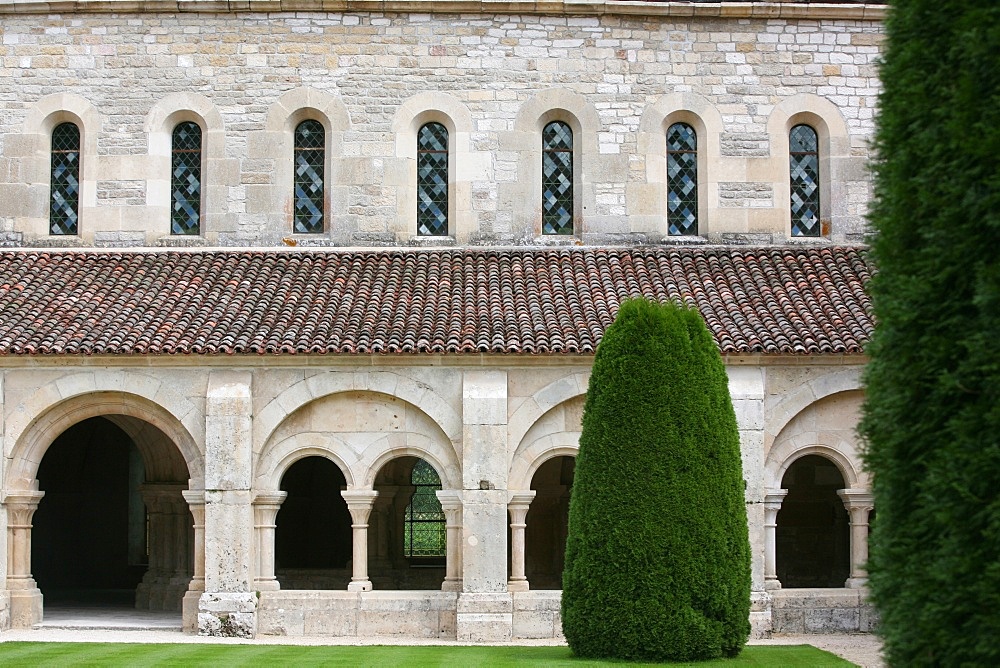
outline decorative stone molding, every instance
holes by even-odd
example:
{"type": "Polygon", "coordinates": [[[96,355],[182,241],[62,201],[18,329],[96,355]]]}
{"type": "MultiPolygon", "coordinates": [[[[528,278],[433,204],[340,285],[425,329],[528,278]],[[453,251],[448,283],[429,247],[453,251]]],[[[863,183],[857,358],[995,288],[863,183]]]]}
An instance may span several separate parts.
{"type": "MultiPolygon", "coordinates": [[[[494,8],[495,0],[394,0],[390,3],[385,0],[323,0],[322,9],[329,12],[367,11],[378,12],[390,11],[403,12],[463,14],[501,11],[512,14],[567,16],[594,15],[658,16],[693,18],[708,18],[712,17],[773,19],[778,18],[884,21],[887,5],[879,3],[847,4],[803,3],[797,0],[784,0],[700,3],[684,2],[650,2],[607,0],[551,0],[541,3],[534,0],[509,0],[494,8]]],[[[138,3],[133,0],[79,0],[70,4],[56,0],[49,2],[26,0],[0,0],[0,13],[64,13],[109,11],[118,12],[134,11],[140,7],[145,11],[184,12],[313,12],[319,9],[315,0],[265,0],[250,2],[234,0],[154,0],[138,3]]]]}

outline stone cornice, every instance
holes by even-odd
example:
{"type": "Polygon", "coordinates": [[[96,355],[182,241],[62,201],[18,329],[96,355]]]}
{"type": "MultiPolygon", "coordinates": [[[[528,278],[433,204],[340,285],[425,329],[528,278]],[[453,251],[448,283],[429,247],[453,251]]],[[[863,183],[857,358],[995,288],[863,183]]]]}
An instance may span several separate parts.
{"type": "Polygon", "coordinates": [[[507,15],[528,14],[558,16],[620,16],[818,20],[883,21],[887,6],[879,3],[846,4],[838,3],[806,3],[799,0],[774,0],[763,2],[658,2],[607,0],[274,0],[0,0],[0,14],[149,13],[341,12],[403,13],[496,14],[507,15]]]}

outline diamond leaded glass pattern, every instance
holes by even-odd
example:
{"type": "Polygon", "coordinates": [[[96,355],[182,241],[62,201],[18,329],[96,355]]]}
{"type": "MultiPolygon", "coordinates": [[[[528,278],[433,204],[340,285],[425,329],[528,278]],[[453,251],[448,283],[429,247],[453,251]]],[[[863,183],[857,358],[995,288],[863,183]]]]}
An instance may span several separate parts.
{"type": "Polygon", "coordinates": [[[50,203],[49,220],[51,235],[76,235],[78,231],[78,210],[80,186],[79,181],[80,159],[80,130],[74,123],[62,123],[54,128],[51,139],[50,203]]]}
{"type": "Polygon", "coordinates": [[[411,475],[411,483],[415,488],[411,501],[405,510],[404,533],[404,553],[406,557],[445,557],[447,547],[445,517],[435,492],[441,489],[440,478],[434,469],[424,460],[418,458],[411,475]]]}
{"type": "Polygon", "coordinates": [[[675,123],[669,127],[667,135],[668,203],[668,235],[698,235],[697,134],[691,126],[685,123],[675,123]]]}
{"type": "Polygon", "coordinates": [[[432,122],[421,127],[418,134],[417,147],[417,234],[435,236],[448,234],[448,131],[441,123],[432,122]]]}
{"type": "Polygon", "coordinates": [[[300,234],[321,233],[324,229],[325,140],[325,130],[322,124],[315,120],[305,120],[296,126],[294,142],[294,218],[293,231],[300,234]]]}
{"type": "Polygon", "coordinates": [[[791,129],[789,136],[790,152],[790,190],[791,232],[792,236],[821,236],[818,139],[815,130],[807,125],[797,125],[791,129]]]}
{"type": "Polygon", "coordinates": [[[573,137],[571,128],[565,123],[556,121],[545,126],[542,138],[543,147],[542,160],[542,234],[569,235],[573,234],[573,137]]]}
{"type": "Polygon", "coordinates": [[[182,122],[175,127],[172,134],[171,211],[171,233],[175,235],[200,235],[201,194],[202,190],[202,132],[200,126],[193,122],[182,122]]]}

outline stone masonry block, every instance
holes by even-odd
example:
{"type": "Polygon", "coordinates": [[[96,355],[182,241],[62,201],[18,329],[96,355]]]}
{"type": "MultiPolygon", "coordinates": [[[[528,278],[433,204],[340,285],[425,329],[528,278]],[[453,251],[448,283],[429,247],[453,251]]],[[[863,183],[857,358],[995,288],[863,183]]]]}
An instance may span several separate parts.
{"type": "Polygon", "coordinates": [[[465,373],[463,381],[463,420],[466,425],[495,425],[506,424],[507,418],[507,375],[505,371],[488,371],[470,370],[465,373]]]}

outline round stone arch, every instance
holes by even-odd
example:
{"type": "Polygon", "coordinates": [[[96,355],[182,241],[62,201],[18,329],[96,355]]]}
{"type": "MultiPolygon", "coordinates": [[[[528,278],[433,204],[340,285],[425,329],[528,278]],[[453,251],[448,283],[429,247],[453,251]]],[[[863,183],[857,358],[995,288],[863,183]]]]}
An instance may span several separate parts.
{"type": "MultiPolygon", "coordinates": [[[[142,450],[163,440],[144,430],[142,422],[155,427],[175,446],[187,468],[190,489],[196,490],[204,488],[204,467],[203,456],[190,430],[172,411],[149,398],[127,392],[96,389],[90,392],[83,393],[63,399],[36,413],[34,419],[16,435],[5,480],[5,490],[33,490],[38,468],[46,451],[56,438],[73,425],[91,417],[108,417],[131,437],[138,439],[136,445],[142,450]]],[[[153,461],[152,465],[166,469],[170,464],[153,461]]]]}
{"type": "Polygon", "coordinates": [[[770,416],[765,423],[765,448],[769,448],[788,423],[813,403],[837,393],[862,390],[861,366],[828,374],[808,381],[796,391],[785,397],[776,405],[768,410],[770,416]]]}
{"type": "Polygon", "coordinates": [[[460,465],[452,453],[429,437],[419,437],[415,439],[411,435],[406,444],[394,447],[378,447],[378,442],[371,444],[364,454],[373,456],[364,458],[362,485],[362,489],[372,489],[378,474],[386,464],[395,459],[410,456],[425,460],[438,474],[443,489],[460,489],[462,485],[461,470],[460,465]]]}
{"type": "Polygon", "coordinates": [[[254,443],[266,444],[272,439],[275,431],[288,416],[313,401],[336,393],[354,391],[368,391],[401,399],[425,413],[442,431],[460,456],[462,425],[461,417],[430,388],[406,376],[390,372],[329,372],[311,376],[291,385],[268,402],[257,415],[254,424],[254,443]]]}
{"type": "Polygon", "coordinates": [[[398,188],[396,221],[399,227],[395,230],[397,238],[423,244],[464,243],[474,231],[471,204],[471,181],[485,176],[473,172],[471,143],[470,138],[474,128],[471,114],[465,104],[453,96],[442,92],[425,92],[414,95],[402,103],[392,120],[391,129],[396,139],[395,157],[405,167],[406,179],[398,188]],[[416,232],[417,180],[416,166],[418,133],[421,127],[430,122],[440,123],[448,130],[448,237],[418,237],[416,232]]]}
{"type": "Polygon", "coordinates": [[[597,142],[602,126],[598,111],[584,96],[564,88],[554,88],[541,91],[524,103],[516,115],[509,149],[517,153],[518,177],[516,181],[517,192],[511,194],[510,200],[513,206],[515,231],[522,236],[530,236],[549,243],[568,242],[580,238],[588,230],[584,212],[596,211],[596,194],[592,182],[583,176],[596,169],[600,157],[597,142]],[[573,234],[560,240],[551,235],[541,236],[542,195],[541,172],[542,150],[542,133],[547,123],[559,121],[568,124],[573,133],[573,166],[574,222],[573,234]]]}
{"type": "Polygon", "coordinates": [[[848,195],[846,183],[851,180],[852,162],[850,133],[840,109],[830,100],[814,94],[801,93],[784,100],[773,108],[768,118],[767,129],[771,142],[770,171],[773,175],[775,206],[785,210],[785,236],[791,236],[789,202],[790,194],[788,157],[789,153],[789,132],[796,125],[807,124],[817,132],[819,154],[820,206],[821,221],[826,221],[822,236],[829,236],[842,218],[848,215],[848,195]]]}
{"type": "Polygon", "coordinates": [[[573,373],[552,382],[537,391],[520,404],[508,421],[508,443],[515,448],[515,459],[524,444],[522,442],[530,429],[540,418],[553,408],[569,400],[586,394],[589,385],[590,371],[573,373]]]}
{"type": "Polygon", "coordinates": [[[579,432],[562,432],[541,438],[533,442],[527,447],[519,450],[511,467],[508,484],[510,490],[516,491],[529,490],[534,476],[538,469],[549,460],[564,456],[576,458],[579,452],[579,432]]]}
{"type": "Polygon", "coordinates": [[[849,444],[840,443],[835,446],[823,444],[816,444],[788,449],[788,451],[774,452],[769,454],[765,467],[766,475],[765,486],[769,489],[780,489],[782,480],[790,467],[798,460],[808,455],[818,455],[832,462],[839,470],[844,480],[846,489],[853,489],[868,486],[859,482],[861,477],[859,467],[855,466],[851,455],[845,452],[846,448],[853,450],[849,444]]]}
{"type": "Polygon", "coordinates": [[[720,138],[725,128],[721,113],[708,99],[694,93],[672,93],[663,96],[645,109],[640,121],[637,142],[638,153],[644,156],[646,168],[646,182],[650,190],[642,195],[635,189],[629,190],[629,212],[641,227],[634,230],[648,233],[652,239],[669,238],[667,224],[667,181],[666,137],[671,124],[682,122],[692,126],[697,135],[698,219],[698,235],[702,237],[710,232],[708,222],[715,219],[718,208],[718,173],[711,167],[720,164],[721,156],[720,138]]]}
{"type": "Polygon", "coordinates": [[[254,488],[260,492],[268,492],[280,489],[282,477],[294,463],[302,459],[315,456],[325,458],[336,464],[343,474],[349,489],[356,489],[354,471],[347,461],[337,453],[349,451],[349,446],[341,439],[331,434],[321,434],[312,432],[304,434],[297,434],[283,440],[267,450],[265,455],[258,459],[254,488]]]}

